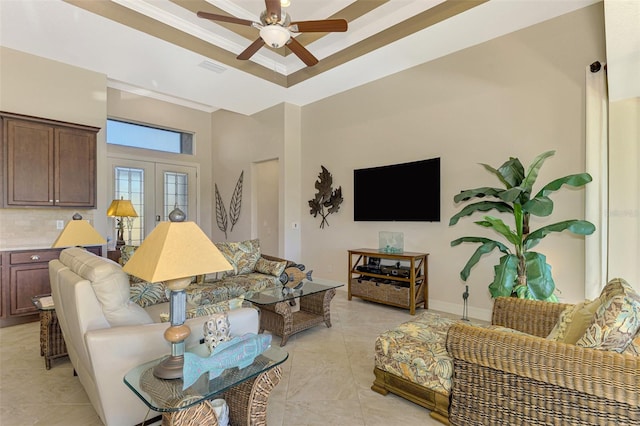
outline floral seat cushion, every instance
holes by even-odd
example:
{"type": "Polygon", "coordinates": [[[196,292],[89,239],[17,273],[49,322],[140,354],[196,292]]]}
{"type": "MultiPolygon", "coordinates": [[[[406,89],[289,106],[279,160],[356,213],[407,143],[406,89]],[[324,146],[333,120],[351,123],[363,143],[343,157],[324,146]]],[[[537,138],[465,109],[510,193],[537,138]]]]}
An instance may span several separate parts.
{"type": "MultiPolygon", "coordinates": [[[[446,350],[446,338],[450,326],[460,320],[446,318],[431,312],[424,312],[410,321],[401,324],[396,328],[379,335],[375,343],[375,367],[437,392],[448,394],[451,388],[451,380],[453,369],[452,360],[446,350]]],[[[470,323],[477,326],[481,324],[470,323]]]]}

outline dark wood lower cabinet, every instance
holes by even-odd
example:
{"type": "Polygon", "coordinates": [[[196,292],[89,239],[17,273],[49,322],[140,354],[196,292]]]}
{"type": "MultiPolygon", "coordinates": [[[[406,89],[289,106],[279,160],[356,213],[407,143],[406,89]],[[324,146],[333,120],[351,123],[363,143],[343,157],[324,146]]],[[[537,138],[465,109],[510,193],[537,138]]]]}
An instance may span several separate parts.
{"type": "MultiPolygon", "coordinates": [[[[0,313],[0,327],[14,325],[38,320],[38,312],[32,301],[32,297],[37,295],[50,294],[51,290],[49,279],[48,265],[49,261],[58,258],[61,249],[38,249],[34,250],[9,251],[0,253],[0,313]]],[[[100,246],[86,248],[100,256],[102,251],[100,246]]]]}

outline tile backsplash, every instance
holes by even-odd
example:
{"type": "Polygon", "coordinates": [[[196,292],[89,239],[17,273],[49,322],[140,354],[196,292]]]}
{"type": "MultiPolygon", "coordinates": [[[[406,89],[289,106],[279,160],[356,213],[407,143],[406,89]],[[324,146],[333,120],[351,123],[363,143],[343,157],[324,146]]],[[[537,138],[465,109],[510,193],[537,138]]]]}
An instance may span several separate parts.
{"type": "Polygon", "coordinates": [[[95,210],[51,209],[12,209],[0,209],[0,250],[7,250],[27,248],[47,248],[51,246],[61,231],[55,227],[58,220],[62,220],[66,224],[72,217],[77,212],[93,224],[95,210]]]}

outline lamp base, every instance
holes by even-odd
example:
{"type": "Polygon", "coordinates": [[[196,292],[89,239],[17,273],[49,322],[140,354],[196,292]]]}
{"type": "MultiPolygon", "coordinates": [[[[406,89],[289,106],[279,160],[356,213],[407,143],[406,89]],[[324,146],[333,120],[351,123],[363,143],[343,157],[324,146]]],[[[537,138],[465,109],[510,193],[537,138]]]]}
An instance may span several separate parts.
{"type": "Polygon", "coordinates": [[[154,367],[153,371],[153,375],[158,378],[163,379],[179,379],[183,377],[183,373],[184,357],[183,355],[175,356],[177,355],[171,355],[154,367]]]}

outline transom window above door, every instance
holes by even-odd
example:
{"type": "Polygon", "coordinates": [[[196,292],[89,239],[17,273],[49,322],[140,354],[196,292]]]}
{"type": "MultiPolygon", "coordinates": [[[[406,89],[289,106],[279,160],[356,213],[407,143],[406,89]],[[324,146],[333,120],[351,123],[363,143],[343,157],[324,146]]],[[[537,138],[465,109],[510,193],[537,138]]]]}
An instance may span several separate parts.
{"type": "Polygon", "coordinates": [[[172,153],[193,155],[193,134],[184,132],[128,122],[112,119],[108,119],[106,133],[108,144],[153,150],[172,153]]]}

